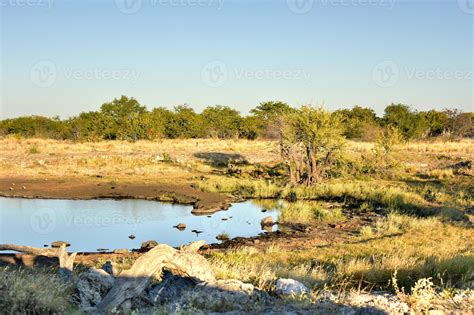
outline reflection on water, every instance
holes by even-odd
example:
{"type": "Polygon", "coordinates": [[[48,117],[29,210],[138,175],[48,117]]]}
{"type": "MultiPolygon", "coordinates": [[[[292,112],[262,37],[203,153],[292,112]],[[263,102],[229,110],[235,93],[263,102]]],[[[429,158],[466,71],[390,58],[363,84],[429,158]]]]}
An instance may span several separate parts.
{"type": "MultiPolygon", "coordinates": [[[[224,233],[232,237],[250,237],[263,232],[260,226],[260,219],[271,215],[276,222],[278,215],[278,202],[273,201],[273,206],[267,201],[250,201],[234,204],[228,211],[221,211],[210,216],[195,216],[191,214],[191,206],[176,205],[144,200],[61,200],[0,198],[0,243],[11,243],[39,247],[57,240],[71,242],[70,251],[94,251],[98,249],[139,248],[142,242],[150,240],[177,246],[202,239],[209,243],[217,242],[216,236],[224,233]],[[173,227],[180,223],[185,223],[186,229],[181,231],[173,227]],[[132,240],[127,237],[132,234],[137,237],[132,240]]],[[[273,231],[278,227],[273,226],[273,231]]]]}

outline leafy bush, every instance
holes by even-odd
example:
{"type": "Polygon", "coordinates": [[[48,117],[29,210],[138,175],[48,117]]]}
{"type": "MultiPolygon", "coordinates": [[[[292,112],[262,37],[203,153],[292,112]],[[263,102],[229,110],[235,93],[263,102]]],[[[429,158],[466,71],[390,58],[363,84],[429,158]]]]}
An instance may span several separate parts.
{"type": "Polygon", "coordinates": [[[393,151],[394,147],[397,145],[402,143],[403,139],[403,137],[400,131],[397,127],[393,126],[386,126],[379,134],[376,140],[377,146],[381,149],[386,153],[393,151]]]}

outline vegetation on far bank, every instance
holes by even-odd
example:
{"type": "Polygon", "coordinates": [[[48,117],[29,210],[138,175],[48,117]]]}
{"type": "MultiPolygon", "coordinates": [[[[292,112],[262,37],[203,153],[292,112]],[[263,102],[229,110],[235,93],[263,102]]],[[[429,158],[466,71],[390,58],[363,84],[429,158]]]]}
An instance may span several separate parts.
{"type": "MultiPolygon", "coordinates": [[[[102,105],[99,111],[84,112],[74,117],[66,119],[29,116],[0,120],[0,135],[15,135],[19,137],[35,138],[68,139],[78,141],[123,140],[131,141],[170,138],[218,138],[222,139],[239,138],[249,139],[264,138],[278,138],[278,117],[298,111],[286,103],[269,101],[261,103],[244,116],[231,107],[218,105],[206,107],[201,113],[197,113],[188,105],[176,106],[172,111],[162,106],[149,110],[133,98],[123,96],[102,105]]],[[[384,115],[379,118],[371,108],[356,106],[351,109],[340,109],[332,113],[342,125],[344,137],[357,140],[372,141],[389,126],[397,128],[405,139],[422,139],[441,136],[449,139],[474,136],[473,121],[473,113],[465,113],[455,109],[417,111],[405,104],[391,104],[385,108],[384,115]]]]}

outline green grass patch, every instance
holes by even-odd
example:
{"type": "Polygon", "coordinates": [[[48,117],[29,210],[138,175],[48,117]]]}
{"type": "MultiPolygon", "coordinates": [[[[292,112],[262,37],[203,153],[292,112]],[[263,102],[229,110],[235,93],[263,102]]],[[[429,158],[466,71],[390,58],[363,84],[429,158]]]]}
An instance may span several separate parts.
{"type": "Polygon", "coordinates": [[[345,218],[340,208],[328,208],[325,204],[318,202],[311,201],[307,202],[298,201],[294,203],[284,203],[281,208],[279,214],[278,220],[283,222],[302,223],[307,223],[316,220],[327,222],[341,221],[345,218]]]}

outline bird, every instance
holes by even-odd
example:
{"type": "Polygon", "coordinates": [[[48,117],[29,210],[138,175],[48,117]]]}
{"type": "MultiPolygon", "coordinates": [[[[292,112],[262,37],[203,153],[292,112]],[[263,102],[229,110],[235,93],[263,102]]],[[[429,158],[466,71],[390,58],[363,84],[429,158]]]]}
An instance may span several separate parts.
{"type": "Polygon", "coordinates": [[[134,239],[136,238],[135,235],[131,234],[129,237],[129,239],[133,240],[134,239]]]}

